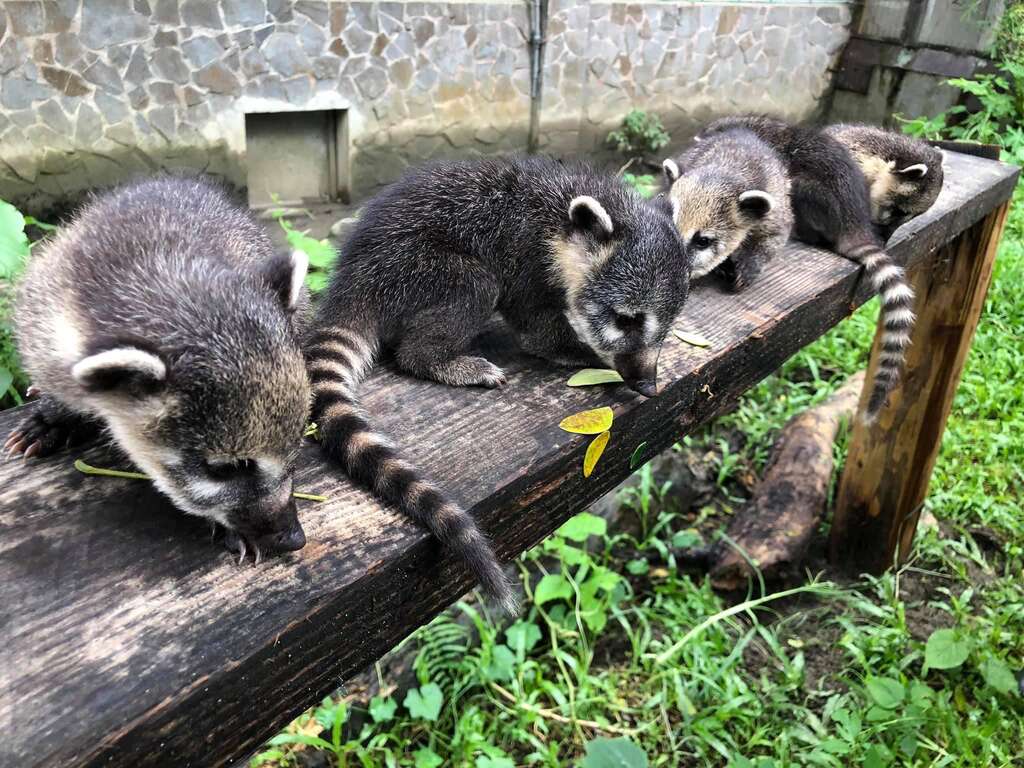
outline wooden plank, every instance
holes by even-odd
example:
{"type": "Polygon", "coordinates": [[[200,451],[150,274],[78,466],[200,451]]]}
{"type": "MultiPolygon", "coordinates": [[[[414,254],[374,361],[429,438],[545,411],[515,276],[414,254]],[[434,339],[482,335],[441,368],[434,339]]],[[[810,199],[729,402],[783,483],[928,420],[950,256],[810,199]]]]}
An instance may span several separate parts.
{"type": "MultiPolygon", "coordinates": [[[[299,510],[310,542],[301,552],[240,568],[209,542],[206,524],[176,512],[144,482],[81,476],[71,467],[72,454],[34,462],[0,461],[0,719],[0,766],[218,766],[232,764],[465,592],[469,577],[424,532],[353,487],[309,445],[304,451],[296,487],[331,497],[299,510]]],[[[620,388],[568,389],[566,372],[518,354],[499,330],[480,342],[509,373],[509,386],[501,391],[461,390],[409,379],[383,368],[364,385],[365,403],[380,428],[392,434],[408,456],[476,515],[507,559],[537,542],[628,475],[629,456],[641,441],[658,452],[719,413],[791,355],[840,321],[870,294],[854,264],[823,251],[795,245],[772,263],[752,290],[735,297],[709,285],[696,287],[679,326],[698,331],[713,343],[702,350],[671,338],[663,352],[660,396],[645,401],[620,388]],[[565,414],[607,404],[617,411],[611,442],[594,475],[585,481],[580,472],[587,439],[566,434],[555,426],[565,414]]],[[[945,190],[933,210],[896,233],[893,256],[915,264],[927,261],[936,249],[1009,198],[1017,170],[994,162],[949,154],[945,190]]],[[[113,467],[120,460],[98,445],[80,453],[92,464],[113,467]]],[[[21,414],[0,413],[0,434],[6,433],[21,414]]]]}
{"type": "MultiPolygon", "coordinates": [[[[955,394],[987,294],[998,246],[1010,206],[1007,202],[939,251],[938,258],[919,266],[911,276],[919,309],[902,383],[891,393],[889,403],[870,427],[858,422],[854,428],[838,493],[829,549],[833,563],[857,572],[880,573],[908,556],[955,394]]],[[[876,366],[881,336],[877,333],[868,370],[869,381],[876,366]]],[[[858,408],[864,409],[871,389],[865,389],[858,408]]]]}

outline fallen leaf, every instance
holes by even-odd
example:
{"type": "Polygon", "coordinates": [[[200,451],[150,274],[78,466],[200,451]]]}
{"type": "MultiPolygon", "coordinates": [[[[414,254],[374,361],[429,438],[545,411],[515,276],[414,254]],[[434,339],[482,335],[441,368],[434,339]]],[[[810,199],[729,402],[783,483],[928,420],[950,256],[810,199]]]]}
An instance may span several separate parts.
{"type": "Polygon", "coordinates": [[[576,387],[598,385],[612,383],[622,383],[623,379],[618,372],[610,369],[597,369],[587,368],[577,372],[568,380],[567,385],[571,387],[576,387]]]}
{"type": "Polygon", "coordinates": [[[682,341],[693,346],[704,348],[710,347],[712,342],[697,334],[685,331],[674,329],[673,331],[674,335],[682,341]]]}
{"type": "Polygon", "coordinates": [[[614,416],[612,409],[608,406],[579,412],[563,419],[558,426],[565,431],[577,434],[599,434],[610,429],[614,416]]]}
{"type": "Polygon", "coordinates": [[[583,471],[584,477],[589,478],[605,449],[610,437],[610,431],[604,431],[595,438],[590,444],[587,449],[584,461],[583,471]]]}
{"type": "Polygon", "coordinates": [[[648,444],[645,440],[638,445],[631,456],[629,466],[631,470],[635,470],[642,462],[642,457],[643,453],[647,447],[648,444]]]}

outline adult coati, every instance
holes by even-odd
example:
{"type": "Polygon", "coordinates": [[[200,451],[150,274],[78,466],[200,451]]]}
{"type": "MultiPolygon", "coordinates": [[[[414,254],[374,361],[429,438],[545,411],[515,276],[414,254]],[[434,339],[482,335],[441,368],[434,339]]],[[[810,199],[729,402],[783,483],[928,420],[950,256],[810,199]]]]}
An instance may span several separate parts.
{"type": "Polygon", "coordinates": [[[314,399],[313,416],[321,432],[323,449],[357,479],[420,523],[465,560],[486,591],[508,609],[514,611],[514,597],[490,545],[471,517],[400,458],[388,440],[371,429],[355,391],[383,345],[394,350],[397,367],[415,376],[457,386],[501,387],[505,373],[485,358],[468,353],[469,344],[496,310],[504,317],[526,351],[561,364],[585,364],[599,360],[616,368],[631,387],[646,395],[655,394],[659,350],[688,293],[689,258],[669,217],[648,206],[620,181],[582,165],[566,165],[538,156],[434,164],[411,171],[368,203],[346,243],[321,303],[307,355],[314,399]]]}
{"type": "Polygon", "coordinates": [[[198,179],[163,177],[126,185],[90,200],[70,223],[34,252],[19,290],[15,312],[16,338],[22,361],[41,397],[29,405],[29,414],[5,443],[8,451],[44,457],[103,430],[176,506],[188,513],[209,519],[229,529],[228,545],[240,553],[297,550],[306,542],[292,495],[292,469],[308,416],[310,392],[299,338],[307,305],[304,256],[277,253],[262,225],[218,187],[198,179]]]}

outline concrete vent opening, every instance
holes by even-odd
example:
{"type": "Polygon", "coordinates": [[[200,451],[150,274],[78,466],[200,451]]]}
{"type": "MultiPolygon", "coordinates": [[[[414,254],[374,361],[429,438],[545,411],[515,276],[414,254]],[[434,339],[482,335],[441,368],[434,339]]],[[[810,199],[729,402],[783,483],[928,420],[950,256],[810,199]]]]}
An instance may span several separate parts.
{"type": "Polygon", "coordinates": [[[277,204],[292,206],[338,201],[349,202],[349,178],[347,116],[345,110],[322,110],[267,113],[250,113],[245,116],[248,203],[255,208],[264,208],[277,204]]]}

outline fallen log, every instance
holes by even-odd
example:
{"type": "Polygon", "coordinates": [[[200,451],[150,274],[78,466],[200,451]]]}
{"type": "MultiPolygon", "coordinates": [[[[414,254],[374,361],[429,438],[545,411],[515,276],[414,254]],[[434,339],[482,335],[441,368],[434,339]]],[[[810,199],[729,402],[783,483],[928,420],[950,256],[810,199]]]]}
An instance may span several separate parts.
{"type": "Polygon", "coordinates": [[[751,500],[736,513],[727,531],[727,539],[720,541],[710,554],[709,576],[715,589],[730,590],[744,587],[755,574],[755,566],[767,580],[779,577],[802,562],[825,508],[833,467],[833,447],[842,419],[853,415],[864,381],[864,371],[851,376],[830,398],[790,419],[780,433],[761,479],[751,500]]]}

